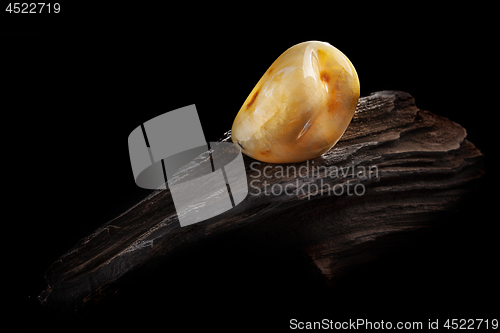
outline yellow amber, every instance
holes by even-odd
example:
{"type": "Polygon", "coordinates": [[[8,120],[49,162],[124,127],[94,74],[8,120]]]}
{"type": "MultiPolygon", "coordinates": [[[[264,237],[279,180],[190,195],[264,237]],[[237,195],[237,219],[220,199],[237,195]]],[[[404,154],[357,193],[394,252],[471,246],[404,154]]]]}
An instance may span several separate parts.
{"type": "Polygon", "coordinates": [[[359,97],[360,88],[358,76],[350,60],[336,48],[326,42],[310,41],[297,44],[288,49],[275,60],[253,89],[236,116],[232,128],[232,140],[247,155],[261,161],[273,163],[285,163],[305,161],[319,156],[334,146],[343,134],[353,117],[359,97]]]}

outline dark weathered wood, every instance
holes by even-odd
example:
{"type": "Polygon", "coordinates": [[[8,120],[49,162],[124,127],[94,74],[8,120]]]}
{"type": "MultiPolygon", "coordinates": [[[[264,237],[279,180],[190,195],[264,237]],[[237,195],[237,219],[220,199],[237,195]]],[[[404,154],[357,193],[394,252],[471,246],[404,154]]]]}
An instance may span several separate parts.
{"type": "MultiPolygon", "coordinates": [[[[293,164],[296,168],[307,167],[308,174],[265,177],[262,171],[268,165],[267,174],[276,175],[281,166],[259,162],[250,167],[255,160],[244,156],[248,179],[253,182],[248,197],[233,209],[206,221],[180,228],[168,188],[156,191],[139,203],[83,239],[51,265],[46,274],[47,287],[39,297],[42,304],[62,309],[74,309],[95,302],[118,289],[122,280],[131,275],[140,274],[144,265],[164,260],[200,242],[221,237],[259,239],[258,251],[264,252],[271,249],[289,256],[306,257],[317,266],[327,283],[331,282],[345,267],[370,258],[384,243],[372,241],[389,238],[396,243],[401,235],[432,224],[432,217],[452,209],[456,201],[470,190],[470,185],[483,174],[482,154],[466,137],[465,129],[450,120],[418,109],[411,95],[399,91],[382,91],[360,99],[356,113],[348,129],[337,145],[322,156],[312,161],[293,164]],[[269,194],[274,184],[278,184],[294,194],[264,195],[264,180],[269,194]],[[349,195],[357,184],[358,194],[349,195]],[[257,188],[263,192],[256,196],[257,188]]],[[[195,160],[198,167],[210,162],[209,154],[203,154],[195,160]]],[[[197,176],[195,169],[180,171],[179,175],[197,176]]],[[[229,140],[229,132],[222,141],[229,140]]]]}

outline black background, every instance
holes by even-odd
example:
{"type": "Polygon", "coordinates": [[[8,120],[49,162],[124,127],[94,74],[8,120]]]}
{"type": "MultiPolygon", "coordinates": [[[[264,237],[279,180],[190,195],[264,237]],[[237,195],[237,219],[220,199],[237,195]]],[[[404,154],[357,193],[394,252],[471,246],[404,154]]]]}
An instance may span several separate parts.
{"type": "Polygon", "coordinates": [[[4,119],[4,202],[5,276],[6,302],[16,333],[44,329],[72,331],[118,326],[130,328],[129,323],[160,323],[160,331],[170,331],[174,325],[222,328],[229,320],[235,330],[255,325],[286,330],[292,317],[304,321],[328,319],[419,320],[455,318],[493,318],[498,315],[497,261],[498,249],[494,234],[497,218],[494,209],[497,188],[492,176],[495,172],[493,146],[496,121],[494,64],[492,60],[492,29],[482,11],[377,5],[367,9],[356,2],[345,8],[305,3],[291,11],[275,10],[262,3],[244,3],[240,9],[209,4],[185,9],[136,4],[110,8],[99,5],[62,5],[60,14],[27,15],[2,13],[1,96],[4,119]],[[42,307],[36,298],[45,287],[43,275],[48,266],[76,242],[150,193],[135,186],[128,156],[127,137],[134,128],[157,115],[191,104],[196,104],[207,141],[217,140],[227,131],[247,95],[271,63],[287,48],[307,40],[326,41],[338,48],[353,62],[360,78],[362,97],[379,90],[403,90],[414,96],[418,107],[449,118],[467,129],[468,137],[484,154],[488,173],[477,193],[461,202],[458,214],[438,223],[441,227],[347,274],[333,290],[326,290],[298,263],[275,257],[257,258],[248,253],[240,254],[248,266],[233,263],[239,257],[210,258],[209,253],[225,253],[220,248],[173,263],[173,272],[163,272],[147,280],[148,287],[133,287],[88,315],[61,314],[42,307]],[[230,275],[232,267],[243,276],[230,275]],[[96,324],[103,317],[107,324],[96,324]]]}

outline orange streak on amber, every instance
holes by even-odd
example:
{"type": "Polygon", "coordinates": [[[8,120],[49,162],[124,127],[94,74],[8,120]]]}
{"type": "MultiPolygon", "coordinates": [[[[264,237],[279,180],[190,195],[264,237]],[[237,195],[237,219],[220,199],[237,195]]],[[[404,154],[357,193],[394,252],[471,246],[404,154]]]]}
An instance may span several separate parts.
{"type": "Polygon", "coordinates": [[[250,101],[247,105],[247,109],[248,108],[252,105],[259,93],[259,91],[256,91],[253,95],[252,99],[250,101]]]}

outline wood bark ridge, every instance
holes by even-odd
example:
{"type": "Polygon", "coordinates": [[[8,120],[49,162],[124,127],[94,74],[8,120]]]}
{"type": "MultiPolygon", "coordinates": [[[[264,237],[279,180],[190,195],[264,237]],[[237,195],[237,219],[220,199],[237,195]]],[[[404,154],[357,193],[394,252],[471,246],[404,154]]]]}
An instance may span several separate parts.
{"type": "MultiPolygon", "coordinates": [[[[121,281],[135,274],[141,274],[143,266],[149,267],[196,244],[215,237],[251,238],[258,239],[260,251],[273,250],[288,256],[304,256],[317,266],[327,282],[332,281],[347,266],[370,258],[380,244],[373,241],[388,236],[396,243],[403,233],[432,225],[432,217],[453,209],[457,200],[473,189],[472,185],[484,172],[481,152],[466,137],[465,129],[450,120],[417,108],[413,97],[402,91],[380,91],[360,99],[355,115],[348,129],[334,148],[314,160],[282,166],[259,162],[244,155],[249,193],[245,200],[232,209],[210,219],[180,228],[169,189],[157,190],[121,215],[110,221],[82,240],[50,266],[46,274],[47,287],[39,297],[42,304],[62,309],[74,309],[97,301],[120,288],[121,281]]],[[[178,175],[196,175],[197,166],[210,162],[210,154],[202,154],[191,163],[194,167],[182,169],[178,175]]],[[[229,132],[222,141],[230,140],[229,132]]]]}

